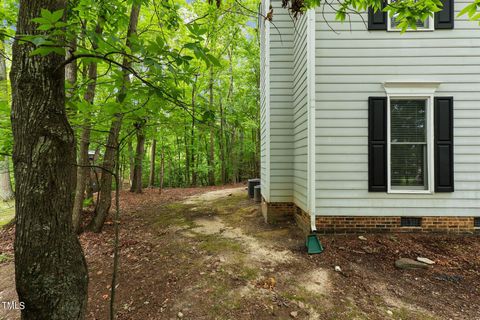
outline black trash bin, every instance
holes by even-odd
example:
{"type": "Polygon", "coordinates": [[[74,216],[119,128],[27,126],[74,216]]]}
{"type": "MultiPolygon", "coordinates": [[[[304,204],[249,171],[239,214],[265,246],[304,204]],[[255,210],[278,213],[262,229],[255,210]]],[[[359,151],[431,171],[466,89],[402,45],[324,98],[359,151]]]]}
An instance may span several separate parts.
{"type": "Polygon", "coordinates": [[[249,179],[248,182],[248,195],[251,200],[254,196],[254,187],[258,185],[260,185],[260,179],[256,178],[257,179],[249,179]]]}

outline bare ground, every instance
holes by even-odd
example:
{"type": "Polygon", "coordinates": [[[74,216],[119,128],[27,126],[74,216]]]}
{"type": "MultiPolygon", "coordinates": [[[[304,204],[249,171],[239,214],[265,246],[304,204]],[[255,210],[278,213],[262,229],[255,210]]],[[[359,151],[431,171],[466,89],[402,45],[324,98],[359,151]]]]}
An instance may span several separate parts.
{"type": "MultiPolygon", "coordinates": [[[[122,192],[121,261],[117,306],[117,319],[293,319],[437,319],[480,319],[480,238],[476,236],[424,235],[401,234],[395,235],[366,235],[366,242],[353,235],[320,236],[326,251],[319,255],[309,256],[305,253],[304,238],[294,224],[270,226],[264,223],[258,206],[246,198],[245,187],[237,186],[223,188],[173,189],[159,195],[157,190],[147,190],[142,196],[122,192]],[[421,256],[435,260],[436,264],[428,270],[407,271],[395,269],[394,262],[399,257],[415,258],[421,256]],[[341,266],[342,272],[334,272],[334,266],[341,266]]],[[[88,319],[107,319],[112,257],[113,229],[110,222],[101,234],[85,233],[81,237],[89,267],[90,279],[88,319]]],[[[13,231],[11,227],[0,232],[0,251],[6,257],[0,265],[0,301],[16,300],[13,277],[12,246],[13,231]]],[[[18,319],[18,312],[2,310],[0,304],[0,319],[18,319]]]]}

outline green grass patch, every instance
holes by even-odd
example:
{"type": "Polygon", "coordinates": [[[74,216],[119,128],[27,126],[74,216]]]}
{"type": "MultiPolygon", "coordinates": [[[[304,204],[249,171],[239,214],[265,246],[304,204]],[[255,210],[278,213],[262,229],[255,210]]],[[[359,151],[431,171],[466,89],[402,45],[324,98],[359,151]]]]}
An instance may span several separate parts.
{"type": "Polygon", "coordinates": [[[190,220],[185,217],[185,212],[187,212],[189,208],[182,204],[173,203],[166,206],[157,212],[155,216],[154,224],[159,227],[179,226],[186,227],[194,227],[194,223],[190,220]]]}
{"type": "Polygon", "coordinates": [[[199,247],[204,250],[212,254],[216,254],[226,252],[230,253],[233,252],[241,252],[243,248],[239,243],[233,240],[224,238],[217,235],[202,235],[198,234],[197,238],[200,242],[199,247]]]}
{"type": "Polygon", "coordinates": [[[11,261],[13,259],[12,256],[2,253],[0,255],[0,264],[6,262],[11,261]]]}

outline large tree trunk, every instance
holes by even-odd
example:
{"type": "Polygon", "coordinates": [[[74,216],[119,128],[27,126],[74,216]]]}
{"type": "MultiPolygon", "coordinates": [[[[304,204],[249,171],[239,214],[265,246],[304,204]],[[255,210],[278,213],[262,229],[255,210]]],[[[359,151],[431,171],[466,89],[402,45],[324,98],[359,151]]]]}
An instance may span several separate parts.
{"type": "Polygon", "coordinates": [[[134,171],[133,180],[130,192],[142,193],[142,168],[143,168],[142,164],[144,155],[145,135],[142,127],[138,126],[137,131],[137,142],[135,158],[135,164],[134,171]]]}
{"type": "Polygon", "coordinates": [[[151,148],[150,161],[149,183],[149,187],[152,188],[154,187],[155,183],[155,172],[156,152],[156,143],[157,143],[156,139],[153,139],[151,148]]]}
{"type": "MultiPolygon", "coordinates": [[[[98,200],[94,217],[87,228],[95,232],[100,232],[108,215],[111,206],[112,194],[112,174],[115,170],[115,166],[118,165],[115,160],[119,148],[118,141],[123,119],[123,114],[117,112],[114,116],[107,140],[106,149],[102,166],[102,172],[98,200]]],[[[132,6],[126,40],[126,46],[131,49],[132,44],[129,39],[132,35],[136,34],[138,21],[141,5],[135,1],[132,6]]],[[[117,100],[121,105],[124,101],[126,96],[130,73],[128,70],[132,63],[126,55],[123,61],[123,82],[121,87],[117,96],[117,100]]]]}
{"type": "MultiPolygon", "coordinates": [[[[80,244],[73,230],[71,218],[75,180],[75,140],[73,131],[66,117],[65,100],[65,69],[60,67],[65,57],[56,54],[29,56],[34,48],[30,43],[19,43],[17,39],[13,46],[13,57],[11,77],[12,83],[12,125],[14,141],[13,153],[16,199],[15,264],[16,287],[19,300],[25,303],[26,308],[21,311],[22,319],[84,319],[86,310],[88,278],[87,267],[80,244]]],[[[65,1],[57,0],[20,0],[17,36],[38,34],[37,25],[32,19],[39,16],[41,8],[53,11],[65,9],[65,1]]]]}

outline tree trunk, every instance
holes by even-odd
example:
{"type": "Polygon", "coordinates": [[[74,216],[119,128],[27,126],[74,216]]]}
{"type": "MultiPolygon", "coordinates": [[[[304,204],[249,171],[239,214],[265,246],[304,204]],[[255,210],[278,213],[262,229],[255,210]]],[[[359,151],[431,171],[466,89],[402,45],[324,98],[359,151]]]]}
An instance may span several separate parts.
{"type": "MultiPolygon", "coordinates": [[[[91,128],[90,118],[90,114],[85,115],[82,127],[82,131],[78,158],[77,179],[74,204],[72,216],[72,221],[75,232],[79,233],[81,224],[81,216],[83,209],[83,204],[85,197],[85,193],[91,169],[89,159],[89,152],[91,128]]],[[[84,96],[85,101],[91,104],[93,104],[95,96],[97,77],[97,62],[91,62],[88,67],[88,82],[87,89],[84,96]]],[[[95,32],[99,37],[103,34],[103,29],[100,23],[96,27],[95,32]]],[[[98,45],[93,41],[93,49],[97,49],[98,45]]],[[[69,81],[76,81],[76,67],[75,69],[75,77],[69,81]]]]}
{"type": "MultiPolygon", "coordinates": [[[[102,166],[102,173],[98,198],[95,215],[87,228],[95,232],[101,232],[102,228],[110,210],[112,197],[111,195],[112,189],[112,174],[115,170],[116,162],[116,153],[119,149],[118,141],[123,119],[123,114],[117,112],[114,116],[107,140],[106,149],[102,166]]],[[[141,5],[135,1],[132,6],[126,40],[126,46],[131,49],[132,45],[129,38],[136,33],[138,21],[141,5]]],[[[129,83],[130,72],[128,70],[132,63],[128,56],[125,56],[123,62],[123,78],[122,85],[117,96],[117,100],[121,105],[124,101],[127,93],[127,87],[129,83]]]]}
{"type": "Polygon", "coordinates": [[[189,144],[188,131],[187,124],[185,123],[184,137],[185,151],[185,172],[184,177],[185,175],[185,181],[186,185],[190,185],[190,148],[189,144]]]}
{"type": "Polygon", "coordinates": [[[149,180],[149,187],[152,188],[154,187],[155,183],[155,171],[156,151],[156,139],[153,139],[152,145],[151,148],[150,165],[149,180]]]}
{"type": "Polygon", "coordinates": [[[192,95],[191,99],[192,113],[191,137],[191,152],[190,150],[191,156],[191,178],[192,176],[191,185],[196,187],[197,183],[197,176],[195,150],[195,141],[196,141],[195,137],[196,107],[196,86],[198,78],[198,73],[197,75],[196,73],[194,82],[192,86],[192,95]]]}
{"type": "Polygon", "coordinates": [[[89,119],[84,119],[84,125],[83,123],[81,138],[79,152],[77,172],[77,177],[74,204],[72,214],[72,220],[74,231],[78,233],[80,230],[81,220],[81,216],[83,209],[83,204],[85,197],[85,191],[86,189],[88,176],[90,171],[88,154],[90,142],[90,131],[91,133],[90,123],[89,119]]]}
{"type": "Polygon", "coordinates": [[[222,185],[226,184],[226,167],[225,150],[224,129],[224,123],[225,121],[224,116],[224,112],[222,100],[221,98],[219,103],[220,109],[220,131],[218,135],[219,143],[220,154],[221,166],[221,179],[222,185]]]}
{"type": "Polygon", "coordinates": [[[4,201],[8,201],[14,198],[14,194],[12,188],[11,180],[10,175],[10,171],[8,157],[5,156],[3,160],[1,158],[0,161],[0,200],[4,201]]]}
{"type": "Polygon", "coordinates": [[[133,183],[133,178],[135,163],[133,146],[132,139],[129,139],[128,144],[128,148],[129,166],[129,173],[130,187],[133,183]]]}
{"type": "MultiPolygon", "coordinates": [[[[13,151],[16,203],[16,221],[14,251],[16,285],[19,301],[24,302],[26,307],[21,312],[22,319],[84,319],[87,300],[88,275],[86,262],[79,242],[72,226],[72,212],[75,181],[75,140],[74,133],[66,117],[65,98],[65,70],[58,67],[64,62],[64,56],[52,54],[42,57],[38,55],[29,56],[34,48],[30,43],[20,43],[16,39],[13,46],[13,56],[11,77],[12,85],[12,125],[14,141],[13,151]]],[[[32,19],[40,16],[41,8],[53,11],[65,9],[65,0],[20,0],[17,36],[32,35],[38,34],[37,25],[32,19]]]]}
{"type": "MultiPolygon", "coordinates": [[[[209,122],[210,128],[210,138],[209,149],[207,158],[208,170],[208,185],[215,185],[215,176],[214,153],[214,122],[213,120],[209,122]]],[[[213,109],[214,97],[213,92],[214,80],[214,76],[213,67],[211,67],[210,70],[209,94],[210,96],[209,106],[209,110],[213,115],[213,109]]]]}
{"type": "Polygon", "coordinates": [[[144,155],[145,135],[143,129],[139,126],[137,129],[137,144],[136,149],[135,162],[133,180],[130,192],[142,193],[142,164],[144,155]]]}
{"type": "Polygon", "coordinates": [[[163,189],[164,181],[164,173],[165,161],[165,157],[164,148],[162,144],[161,157],[160,174],[160,187],[159,192],[161,193],[163,189]]]}
{"type": "MultiPolygon", "coordinates": [[[[10,175],[10,171],[8,157],[4,156],[3,160],[0,155],[0,200],[6,201],[10,200],[14,198],[14,193],[13,193],[10,175]]],[[[9,103],[8,98],[8,90],[7,77],[5,57],[5,53],[3,41],[0,41],[0,89],[2,92],[0,95],[0,103],[5,103],[6,106],[9,103]]]]}

